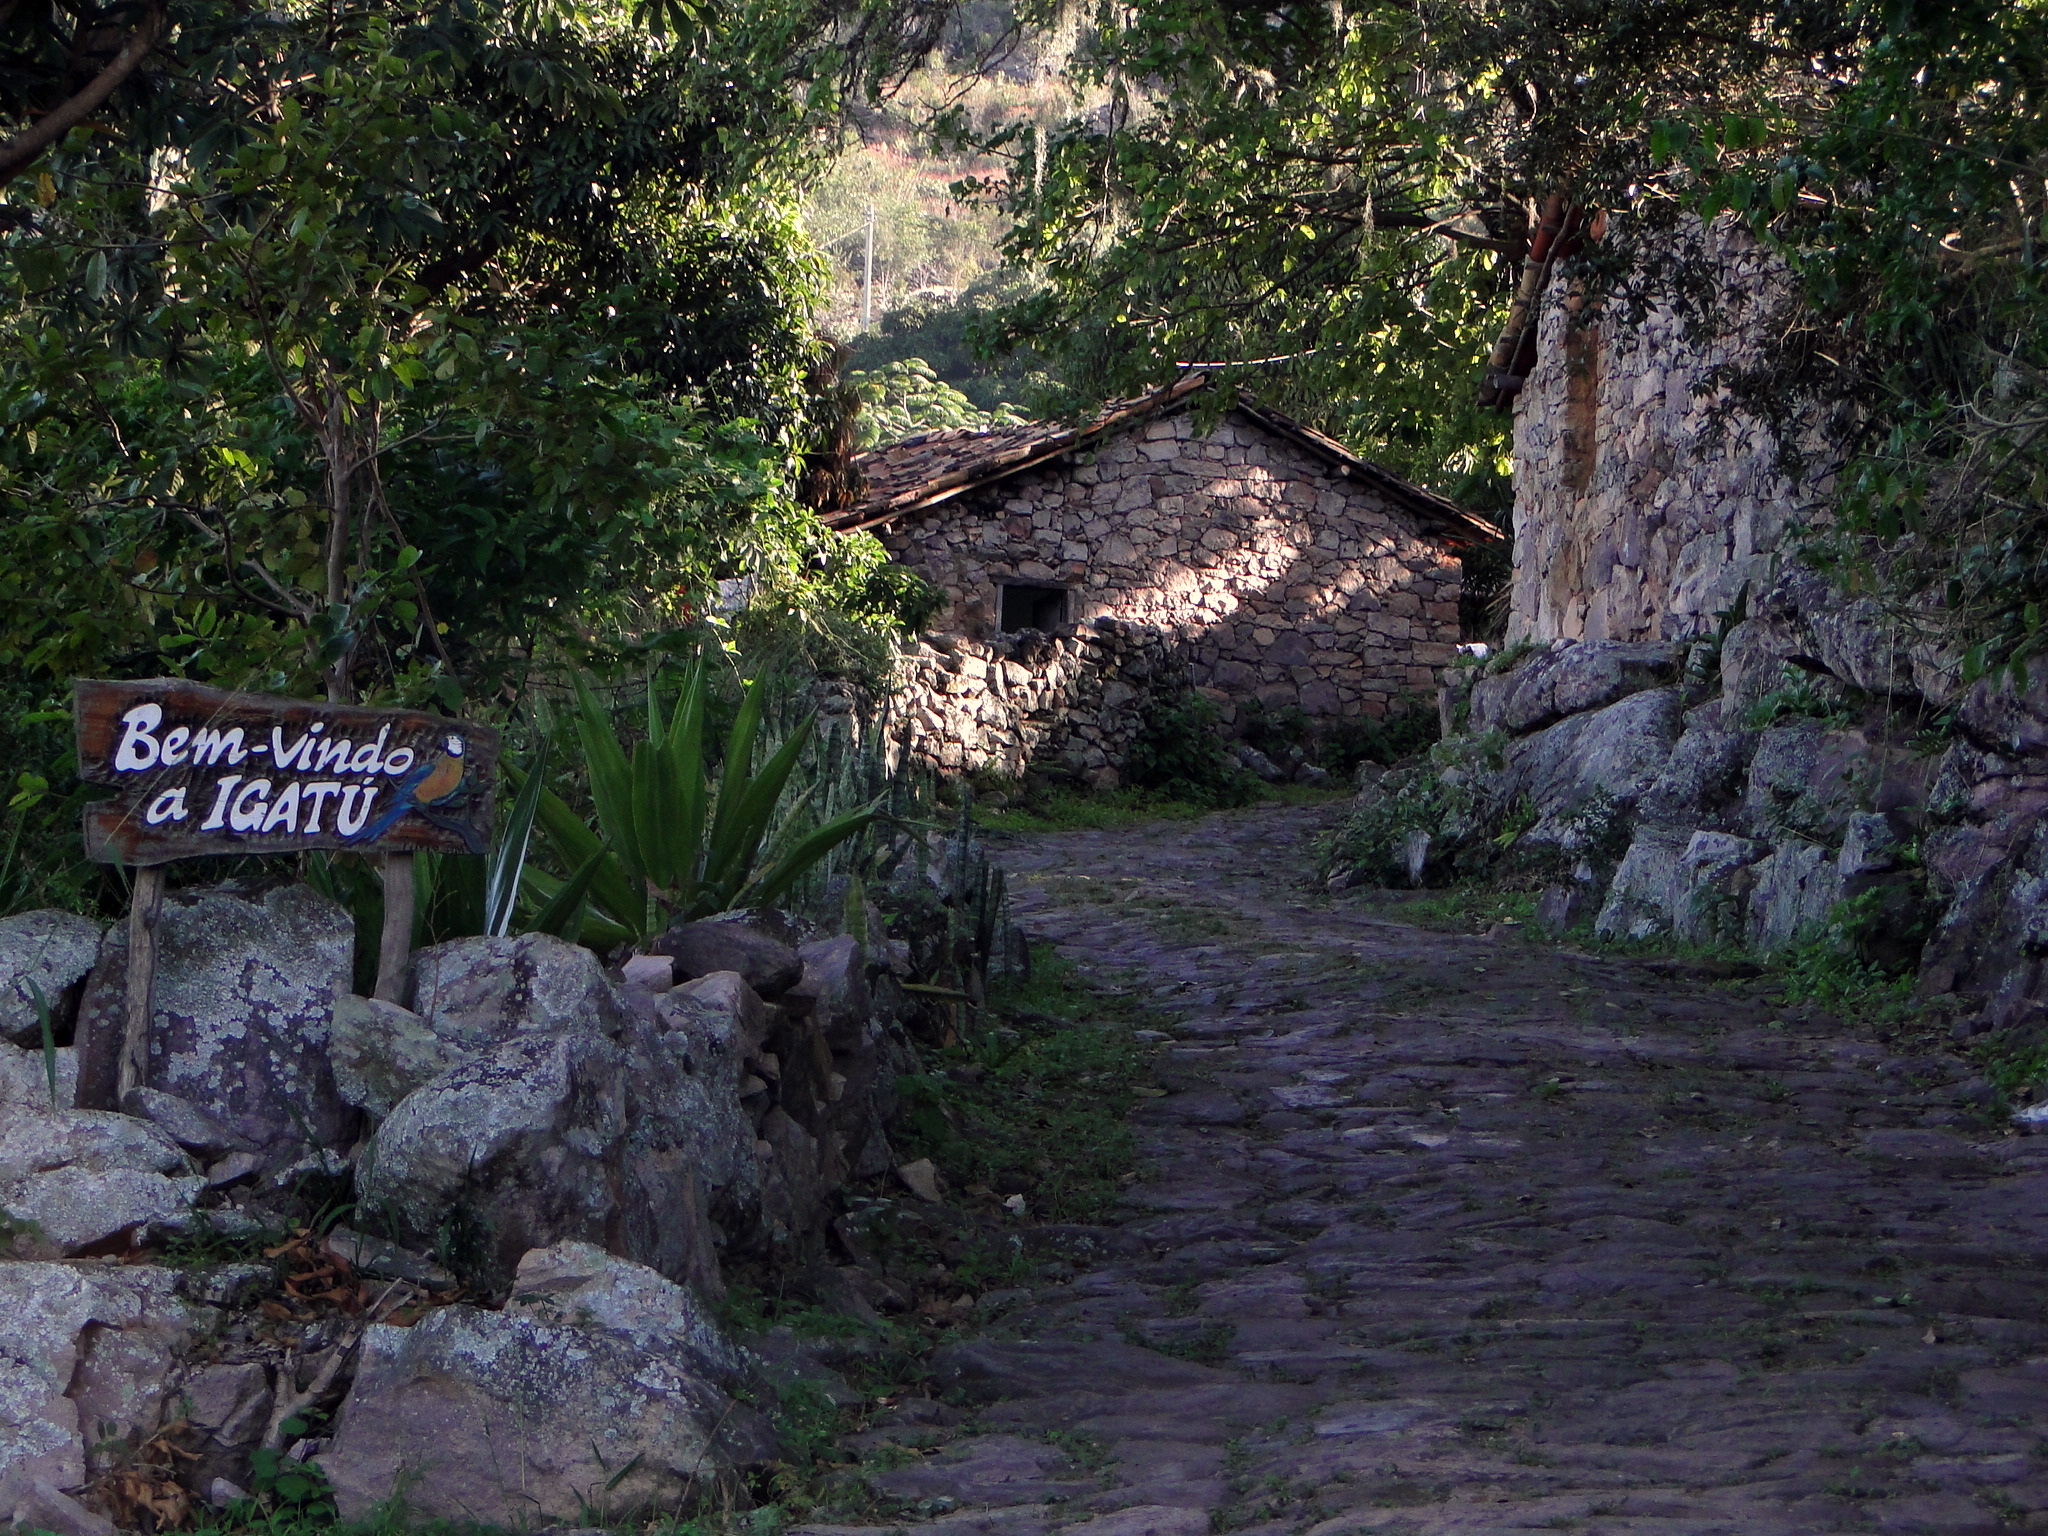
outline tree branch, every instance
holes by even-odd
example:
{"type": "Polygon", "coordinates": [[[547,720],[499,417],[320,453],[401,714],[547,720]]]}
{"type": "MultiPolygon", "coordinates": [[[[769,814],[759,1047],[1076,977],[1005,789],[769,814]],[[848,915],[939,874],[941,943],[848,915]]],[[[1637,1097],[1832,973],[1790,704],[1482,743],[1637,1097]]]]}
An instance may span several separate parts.
{"type": "Polygon", "coordinates": [[[112,61],[86,86],[28,128],[0,146],[0,184],[13,179],[31,167],[42,154],[99,107],[127,79],[156,46],[165,25],[162,8],[153,8],[112,61]]]}

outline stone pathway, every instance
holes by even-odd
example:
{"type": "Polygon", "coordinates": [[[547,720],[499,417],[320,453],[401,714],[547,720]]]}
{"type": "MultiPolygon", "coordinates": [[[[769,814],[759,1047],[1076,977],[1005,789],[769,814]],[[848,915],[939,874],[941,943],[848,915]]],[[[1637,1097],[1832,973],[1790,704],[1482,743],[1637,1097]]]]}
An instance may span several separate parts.
{"type": "Polygon", "coordinates": [[[2048,1528],[2048,1138],[2017,1139],[1981,1127],[1963,1067],[1946,1057],[1897,1059],[1855,1024],[1775,1016],[1768,1006],[1666,969],[1422,931],[1389,920],[1370,897],[1309,895],[1304,841],[1333,810],[1274,807],[1183,823],[1031,839],[1005,852],[1022,921],[1104,984],[1137,990],[1172,1020],[1161,1085],[1137,1115],[1148,1175],[1105,1244],[1113,1255],[1067,1283],[1038,1291],[976,1341],[939,1352],[940,1379],[970,1416],[921,1401],[862,1438],[867,1451],[899,1446],[869,1479],[932,1536],[1205,1536],[1209,1533],[1630,1533],[1984,1532],[2048,1528]]]}

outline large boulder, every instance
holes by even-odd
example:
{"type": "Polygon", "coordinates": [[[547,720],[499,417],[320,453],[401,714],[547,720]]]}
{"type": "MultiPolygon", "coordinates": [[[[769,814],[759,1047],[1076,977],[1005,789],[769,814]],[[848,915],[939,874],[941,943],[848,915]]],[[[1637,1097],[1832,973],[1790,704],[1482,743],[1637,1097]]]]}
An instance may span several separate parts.
{"type": "Polygon", "coordinates": [[[257,1361],[209,1363],[190,1369],[178,1383],[176,1393],[189,1434],[184,1450],[195,1459],[181,1469],[181,1479],[188,1486],[206,1492],[220,1478],[244,1489],[249,1484],[254,1451],[260,1446],[275,1400],[269,1372],[257,1361]]]}
{"type": "Polygon", "coordinates": [[[254,1150],[245,1138],[203,1108],[181,1097],[148,1087],[136,1087],[123,1097],[123,1113],[149,1122],[178,1145],[197,1156],[209,1158],[232,1152],[250,1152],[254,1150]]]}
{"type": "Polygon", "coordinates": [[[1595,922],[1595,931],[1601,938],[1640,940],[1668,931],[1683,894],[1679,860],[1690,835],[1685,829],[1639,827],[1612,879],[1595,922]]]}
{"type": "Polygon", "coordinates": [[[1509,671],[1477,680],[1471,693],[1470,728],[1481,733],[1498,728],[1512,735],[1526,734],[1576,714],[1601,709],[1633,694],[1676,682],[1680,659],[1678,648],[1670,644],[1586,641],[1537,652],[1509,671]]]}
{"type": "MultiPolygon", "coordinates": [[[[338,1093],[327,1057],[334,1000],[349,990],[354,948],[353,920],[345,909],[304,885],[238,881],[168,892],[159,925],[159,957],[152,999],[147,1085],[195,1104],[238,1134],[274,1165],[354,1143],[361,1116],[338,1093]]],[[[109,1044],[117,1048],[125,997],[126,929],[119,924],[106,934],[83,1007],[93,1018],[91,1051],[100,1061],[81,1064],[81,1077],[105,1074],[109,1044]]]]}
{"type": "Polygon", "coordinates": [[[548,1525],[608,1525],[713,1499],[732,1463],[719,1438],[738,1410],[720,1390],[691,1369],[686,1356],[649,1352],[628,1333],[517,1312],[493,1313],[461,1305],[438,1309],[408,1329],[378,1324],[366,1330],[354,1384],[319,1464],[331,1480],[343,1519],[358,1520],[397,1495],[411,1516],[525,1529],[548,1525]]]}
{"type": "Polygon", "coordinates": [[[1682,894],[1672,913],[1672,930],[1681,940],[1704,945],[1738,944],[1745,938],[1748,900],[1755,877],[1750,871],[1770,854],[1769,845],[1709,829],[1694,832],[1679,859],[1679,881],[1682,894]]]}
{"type": "Polygon", "coordinates": [[[812,1000],[809,1017],[836,1052],[857,1047],[868,1027],[873,1010],[862,944],[850,935],[841,935],[805,944],[797,951],[803,970],[795,992],[812,1000]]]}
{"type": "Polygon", "coordinates": [[[345,994],[336,1000],[330,1038],[330,1061],[339,1094],[378,1121],[388,1116],[404,1097],[470,1056],[471,1052],[448,1035],[437,1031],[424,1019],[395,1003],[345,994]]]}
{"type": "Polygon", "coordinates": [[[1604,708],[1574,715],[1509,744],[1503,786],[1507,802],[1526,795],[1539,817],[1529,835],[1532,842],[1571,843],[1576,821],[1598,806],[1611,816],[1630,811],[1662,773],[1683,730],[1683,701],[1678,688],[1658,688],[1634,694],[1604,708]]]}
{"type": "Polygon", "coordinates": [[[685,923],[671,928],[650,946],[650,952],[672,957],[676,978],[700,977],[719,972],[737,972],[763,999],[772,999],[796,986],[803,976],[803,964],[794,948],[767,930],[768,923],[744,913],[685,923]]]}
{"type": "Polygon", "coordinates": [[[1815,577],[1809,579],[1816,594],[1801,604],[1801,616],[1812,643],[1812,655],[1835,677],[1871,695],[1911,698],[1919,692],[1914,661],[1915,635],[1876,600],[1868,598],[1847,599],[1826,590],[1826,583],[1815,577]]]}
{"type": "Polygon", "coordinates": [[[1818,844],[1794,841],[1781,844],[1771,854],[1755,863],[1748,899],[1747,934],[1750,948],[1766,955],[1823,932],[1844,889],[1837,854],[1818,844]]]}
{"type": "Polygon", "coordinates": [[[42,1017],[36,1000],[47,1011],[56,1042],[69,1041],[84,981],[95,963],[104,929],[102,924],[74,913],[57,910],[37,910],[0,919],[0,1040],[35,1048],[42,1044],[42,1017]]]}
{"type": "Polygon", "coordinates": [[[0,1111],[30,1109],[43,1111],[71,1108],[76,1101],[78,1056],[75,1047],[57,1047],[46,1060],[42,1050],[26,1050],[0,1044],[0,1111]],[[55,1092],[53,1098],[50,1079],[52,1067],[55,1075],[55,1092]]]}
{"type": "Polygon", "coordinates": [[[1759,733],[1743,797],[1749,821],[1757,835],[1834,842],[1840,839],[1851,816],[1872,806],[1889,758],[1885,748],[1860,731],[1837,730],[1817,721],[1800,721],[1771,726],[1759,733]]]}
{"type": "Polygon", "coordinates": [[[1719,701],[1697,707],[1687,715],[1687,724],[1660,772],[1638,801],[1637,816],[1646,823],[1739,832],[1747,826],[1743,797],[1750,760],[1756,749],[1757,733],[1726,726],[1719,701]]]}
{"type": "Polygon", "coordinates": [[[521,1034],[554,1032],[616,1037],[626,1019],[622,1001],[593,952],[550,935],[536,933],[504,938],[465,937],[423,950],[414,955],[411,970],[411,1008],[428,1030],[459,1050],[474,1052],[521,1034]]]}
{"type": "Polygon", "coordinates": [[[624,1052],[601,1034],[524,1034],[479,1052],[405,1097],[378,1128],[358,1163],[358,1197],[406,1243],[436,1248],[488,1281],[503,1283],[522,1253],[569,1237],[605,1243],[616,1228],[625,1126],[624,1052]]]}
{"type": "Polygon", "coordinates": [[[681,1363],[707,1378],[723,1382],[737,1378],[744,1366],[739,1352],[694,1293],[644,1265],[611,1255],[593,1244],[571,1241],[528,1252],[518,1263],[506,1312],[550,1323],[596,1329],[625,1340],[648,1355],[681,1363]]]}
{"type": "Polygon", "coordinates": [[[1968,689],[1956,714],[1957,723],[1970,738],[1990,750],[2013,755],[2048,755],[2048,657],[2036,656],[2025,663],[2023,680],[2014,680],[2010,668],[2001,668],[1985,676],[1968,689]]]}
{"type": "MultiPolygon", "coordinates": [[[[1724,717],[1732,724],[1738,724],[1765,699],[1791,685],[1796,674],[1788,676],[1788,657],[1804,653],[1805,645],[1801,630],[1790,616],[1758,616],[1735,625],[1722,640],[1719,661],[1724,717]]],[[[1808,687],[1815,685],[1808,674],[1808,687]]]]}
{"type": "Polygon", "coordinates": [[[175,1273],[152,1267],[78,1267],[55,1263],[0,1263],[0,1523],[19,1520],[25,1528],[46,1527],[51,1507],[61,1509],[85,1484],[104,1456],[139,1443],[159,1427],[173,1385],[176,1359],[190,1344],[200,1313],[177,1298],[175,1273]]]}
{"type": "Polygon", "coordinates": [[[192,1204],[206,1185],[187,1154],[151,1123],[124,1115],[100,1111],[23,1109],[0,1118],[0,1207],[9,1226],[9,1249],[15,1257],[55,1257],[129,1249],[152,1232],[182,1227],[189,1221],[192,1204]]]}
{"type": "Polygon", "coordinates": [[[1668,931],[1685,940],[1705,944],[1739,942],[1745,935],[1746,902],[1750,884],[1746,872],[1769,852],[1768,846],[1720,832],[1646,825],[1638,828],[1626,856],[1617,870],[1594,927],[1603,938],[1645,939],[1668,931]]]}
{"type": "Polygon", "coordinates": [[[826,1133],[836,1139],[849,1176],[859,1179],[886,1172],[897,1163],[885,1132],[898,1107],[897,1078],[918,1068],[877,1002],[863,945],[845,934],[802,946],[806,974],[799,990],[809,992],[818,999],[810,1019],[831,1055],[824,1118],[826,1133]]]}
{"type": "Polygon", "coordinates": [[[740,1091],[749,1060],[756,1058],[768,1028],[767,1008],[736,973],[722,972],[687,983],[651,1000],[626,1041],[627,1134],[622,1153],[623,1203],[615,1248],[708,1295],[723,1293],[713,1211],[743,1220],[758,1206],[761,1172],[753,1123],[741,1104],[740,1091]]]}
{"type": "Polygon", "coordinates": [[[2041,1023],[2048,1010],[2048,821],[2043,821],[2013,846],[1996,850],[1990,862],[1961,880],[1922,956],[1920,987],[1924,995],[1956,993],[1985,1000],[1984,1024],[1993,1027],[2041,1023]]]}

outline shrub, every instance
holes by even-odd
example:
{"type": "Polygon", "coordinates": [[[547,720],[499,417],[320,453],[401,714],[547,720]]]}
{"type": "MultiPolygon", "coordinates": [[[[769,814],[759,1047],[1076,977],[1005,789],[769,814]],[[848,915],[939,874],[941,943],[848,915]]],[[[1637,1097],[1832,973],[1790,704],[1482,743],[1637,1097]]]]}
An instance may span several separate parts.
{"type": "Polygon", "coordinates": [[[1157,696],[1146,707],[1142,728],[1129,760],[1129,776],[1133,784],[1158,791],[1170,797],[1214,809],[1250,804],[1258,795],[1258,781],[1233,760],[1217,732],[1218,710],[1212,701],[1190,689],[1157,696]]]}
{"type": "Polygon", "coordinates": [[[1448,875],[1477,873],[1500,853],[1496,840],[1510,810],[1498,804],[1475,777],[1429,764],[1392,770],[1361,794],[1358,806],[1320,848],[1322,875],[1351,874],[1384,886],[1440,881],[1448,875]]]}
{"type": "Polygon", "coordinates": [[[1440,739],[1440,724],[1433,703],[1417,697],[1382,717],[1360,716],[1334,721],[1323,729],[1316,758],[1320,765],[1341,777],[1348,777],[1367,761],[1390,767],[1431,747],[1440,739]]]}

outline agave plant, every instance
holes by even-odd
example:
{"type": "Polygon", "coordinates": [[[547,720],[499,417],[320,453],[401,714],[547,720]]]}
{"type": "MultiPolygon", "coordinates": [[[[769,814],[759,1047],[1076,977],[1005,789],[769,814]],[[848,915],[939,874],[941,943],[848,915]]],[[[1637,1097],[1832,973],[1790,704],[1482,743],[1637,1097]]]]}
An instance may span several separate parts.
{"type": "Polygon", "coordinates": [[[657,690],[649,687],[645,735],[627,751],[585,678],[576,678],[575,730],[585,756],[596,817],[595,829],[555,794],[543,788],[537,799],[539,819],[560,856],[577,874],[549,895],[549,907],[560,907],[564,890],[581,885],[588,910],[581,932],[591,939],[644,941],[671,922],[777,902],[830,851],[874,821],[871,807],[847,812],[802,831],[807,800],[785,806],[783,798],[816,722],[807,714],[755,770],[765,702],[765,679],[748,686],[731,730],[717,777],[709,772],[704,748],[706,679],[700,665],[691,669],[672,711],[665,713],[657,690]]]}

